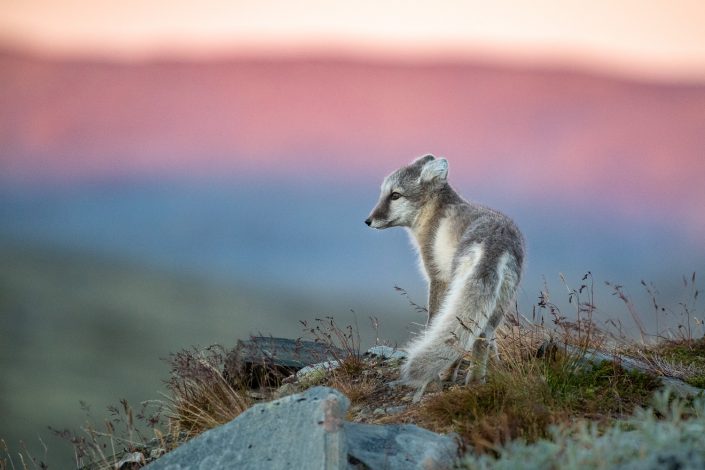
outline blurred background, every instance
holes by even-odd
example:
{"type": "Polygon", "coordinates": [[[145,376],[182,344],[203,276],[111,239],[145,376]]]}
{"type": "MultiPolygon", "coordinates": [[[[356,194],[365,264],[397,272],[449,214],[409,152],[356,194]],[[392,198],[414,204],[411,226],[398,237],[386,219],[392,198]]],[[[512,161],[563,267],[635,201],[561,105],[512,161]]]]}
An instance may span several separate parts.
{"type": "Polygon", "coordinates": [[[678,304],[692,294],[682,279],[705,267],[705,3],[697,0],[534,2],[427,1],[121,0],[3,0],[0,4],[0,433],[15,450],[22,439],[41,457],[40,435],[49,447],[48,459],[56,469],[71,466],[70,446],[52,437],[46,426],[78,428],[84,421],[78,400],[89,403],[100,422],[107,406],[124,397],[134,404],[160,397],[169,369],[160,359],[182,348],[218,343],[228,347],[254,333],[302,337],[300,321],[332,314],[340,324],[358,323],[366,346],[376,341],[368,317],[380,319],[380,338],[402,345],[424,320],[393,287],[402,286],[413,300],[425,305],[426,290],[404,230],[373,231],[363,225],[385,175],[426,152],[449,158],[451,183],[467,198],[499,208],[516,220],[527,238],[528,260],[518,300],[519,311],[529,316],[540,292],[547,284],[555,301],[571,312],[560,274],[575,288],[587,270],[594,274],[598,322],[616,318],[633,331],[633,324],[604,281],[622,284],[655,334],[653,309],[640,281],[654,282],[661,304],[673,307],[660,322],[679,323],[678,304]]]}

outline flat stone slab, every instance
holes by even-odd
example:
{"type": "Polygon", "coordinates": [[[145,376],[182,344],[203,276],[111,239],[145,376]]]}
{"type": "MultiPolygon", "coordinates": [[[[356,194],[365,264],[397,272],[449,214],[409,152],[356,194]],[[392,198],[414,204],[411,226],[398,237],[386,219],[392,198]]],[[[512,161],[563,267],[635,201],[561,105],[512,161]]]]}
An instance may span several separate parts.
{"type": "Polygon", "coordinates": [[[348,457],[351,469],[358,469],[413,470],[452,469],[458,457],[458,448],[454,437],[440,435],[414,425],[375,425],[345,422],[344,427],[348,451],[348,457]]]}
{"type": "Polygon", "coordinates": [[[284,378],[307,366],[345,356],[343,351],[330,345],[326,345],[319,342],[260,336],[256,337],[252,336],[249,340],[238,341],[237,345],[226,357],[224,374],[228,377],[243,379],[246,384],[254,388],[264,385],[276,385],[284,378]]]}
{"type": "Polygon", "coordinates": [[[207,431],[148,465],[148,470],[211,470],[232,469],[255,470],[301,469],[314,470],[439,470],[452,468],[457,458],[457,444],[453,437],[440,435],[413,425],[374,425],[344,422],[344,416],[350,404],[348,399],[338,391],[327,387],[314,387],[304,392],[250,408],[228,424],[207,431]]]}
{"type": "Polygon", "coordinates": [[[341,350],[330,345],[305,340],[259,336],[260,337],[252,337],[248,340],[239,340],[234,352],[238,355],[239,362],[257,365],[264,363],[295,369],[299,369],[312,364],[332,359],[343,354],[341,350]]]}
{"type": "Polygon", "coordinates": [[[207,431],[150,464],[146,468],[152,470],[184,470],[189,469],[208,470],[231,469],[253,470],[270,469],[347,469],[347,449],[342,424],[342,418],[349,405],[349,399],[336,390],[324,387],[315,387],[301,394],[292,395],[268,403],[255,405],[227,424],[207,431]]]}

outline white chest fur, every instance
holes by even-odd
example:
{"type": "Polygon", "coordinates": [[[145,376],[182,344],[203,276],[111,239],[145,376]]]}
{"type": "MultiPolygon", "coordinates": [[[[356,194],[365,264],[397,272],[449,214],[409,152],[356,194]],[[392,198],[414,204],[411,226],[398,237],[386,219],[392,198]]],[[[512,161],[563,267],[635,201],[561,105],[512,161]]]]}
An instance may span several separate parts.
{"type": "Polygon", "coordinates": [[[429,277],[425,267],[421,253],[421,249],[418,243],[416,236],[412,230],[408,229],[409,239],[413,248],[417,255],[418,265],[419,270],[421,274],[426,281],[429,281],[429,277]]]}
{"type": "Polygon", "coordinates": [[[433,264],[436,269],[438,277],[442,280],[449,282],[452,276],[453,262],[457,251],[459,240],[458,230],[453,227],[451,216],[442,219],[434,237],[432,247],[433,264]]]}

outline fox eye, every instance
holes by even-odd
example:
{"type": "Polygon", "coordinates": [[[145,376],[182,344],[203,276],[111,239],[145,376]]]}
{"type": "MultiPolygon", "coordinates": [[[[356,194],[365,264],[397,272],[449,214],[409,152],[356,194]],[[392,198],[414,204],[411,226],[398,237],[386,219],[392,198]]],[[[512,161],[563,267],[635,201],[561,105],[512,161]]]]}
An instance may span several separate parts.
{"type": "Polygon", "coordinates": [[[400,193],[396,192],[392,192],[390,196],[391,201],[392,200],[396,200],[403,196],[400,193]]]}

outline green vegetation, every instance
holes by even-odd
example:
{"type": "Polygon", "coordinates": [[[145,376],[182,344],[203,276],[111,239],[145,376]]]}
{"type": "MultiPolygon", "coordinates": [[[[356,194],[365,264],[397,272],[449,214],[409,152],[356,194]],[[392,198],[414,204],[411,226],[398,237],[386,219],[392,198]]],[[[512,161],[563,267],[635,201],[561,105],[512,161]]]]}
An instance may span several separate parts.
{"type": "Polygon", "coordinates": [[[586,419],[603,422],[622,417],[637,407],[646,405],[661,384],[655,376],[636,371],[627,371],[614,362],[583,363],[573,356],[562,355],[551,360],[531,358],[520,362],[506,362],[495,364],[489,374],[487,383],[468,387],[455,386],[443,392],[429,397],[412,415],[417,423],[437,431],[456,432],[462,436],[466,444],[478,452],[487,452],[518,437],[529,443],[549,436],[551,426],[578,419],[586,419]]]}
{"type": "Polygon", "coordinates": [[[655,394],[651,409],[637,408],[632,416],[603,427],[584,422],[552,428],[548,437],[530,444],[520,439],[498,448],[494,454],[466,455],[459,467],[471,470],[512,470],[518,468],[530,470],[576,469],[609,469],[614,468],[645,469],[675,468],[685,470],[705,468],[705,400],[700,399],[690,402],[670,396],[667,391],[655,394]]]}
{"type": "Polygon", "coordinates": [[[664,361],[666,361],[676,367],[680,366],[683,371],[682,374],[685,382],[700,388],[705,388],[705,338],[701,338],[696,340],[682,340],[665,342],[659,346],[655,352],[664,361]]]}

